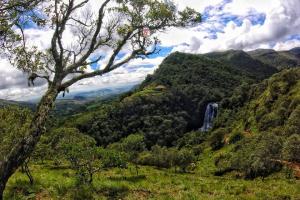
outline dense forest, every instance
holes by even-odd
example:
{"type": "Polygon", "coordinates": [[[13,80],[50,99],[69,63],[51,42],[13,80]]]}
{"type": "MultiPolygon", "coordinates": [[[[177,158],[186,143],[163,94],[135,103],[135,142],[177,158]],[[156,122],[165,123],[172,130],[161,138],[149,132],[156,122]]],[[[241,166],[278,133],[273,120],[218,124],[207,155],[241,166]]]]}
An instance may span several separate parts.
{"type": "MultiPolygon", "coordinates": [[[[300,153],[300,83],[299,48],[284,52],[277,52],[269,50],[259,50],[248,52],[234,50],[198,55],[175,52],[167,57],[153,75],[148,75],[142,83],[131,91],[103,101],[90,102],[79,108],[76,114],[62,115],[54,111],[48,123],[47,134],[43,135],[34,153],[11,180],[5,194],[8,199],[227,199],[299,199],[300,153]],[[212,127],[209,131],[201,131],[208,103],[218,103],[218,111],[212,127]],[[274,61],[274,55],[278,61],[274,61]]],[[[10,146],[17,142],[28,127],[32,115],[30,110],[14,106],[4,106],[0,111],[0,126],[1,156],[6,154],[10,146]]]]}

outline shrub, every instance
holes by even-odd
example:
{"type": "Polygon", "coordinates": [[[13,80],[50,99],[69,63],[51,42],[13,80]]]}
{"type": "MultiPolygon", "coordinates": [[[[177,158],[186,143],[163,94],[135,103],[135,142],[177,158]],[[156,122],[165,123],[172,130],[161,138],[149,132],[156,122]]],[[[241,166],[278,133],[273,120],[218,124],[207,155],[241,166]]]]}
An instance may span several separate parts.
{"type": "Polygon", "coordinates": [[[254,178],[260,176],[265,177],[272,173],[281,169],[281,165],[274,160],[279,159],[282,146],[282,142],[280,138],[272,134],[266,133],[264,135],[256,137],[246,142],[239,144],[239,147],[232,157],[231,162],[231,168],[236,169],[244,173],[246,178],[254,178]]]}
{"type": "Polygon", "coordinates": [[[223,147],[224,145],[224,140],[225,132],[226,130],[222,128],[220,129],[215,130],[217,131],[212,132],[212,134],[209,139],[209,143],[212,149],[213,150],[217,150],[223,147]]]}
{"type": "Polygon", "coordinates": [[[243,135],[241,132],[235,132],[229,137],[229,141],[228,139],[229,144],[233,144],[241,140],[241,138],[242,140],[244,136],[243,135]]]}
{"type": "Polygon", "coordinates": [[[283,146],[282,155],[283,159],[292,162],[296,162],[300,163],[300,136],[296,134],[293,134],[287,139],[283,146]]]}
{"type": "Polygon", "coordinates": [[[118,151],[110,149],[106,149],[100,148],[99,153],[99,159],[101,160],[101,164],[102,168],[111,168],[115,167],[122,168],[127,168],[127,162],[128,158],[125,153],[118,151]]]}

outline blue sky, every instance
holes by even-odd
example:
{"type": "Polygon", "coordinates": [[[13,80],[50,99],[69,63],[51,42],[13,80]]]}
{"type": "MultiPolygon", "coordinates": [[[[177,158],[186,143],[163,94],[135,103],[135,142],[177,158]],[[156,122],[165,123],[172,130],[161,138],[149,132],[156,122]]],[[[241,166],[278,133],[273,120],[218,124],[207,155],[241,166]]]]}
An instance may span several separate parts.
{"type": "MultiPolygon", "coordinates": [[[[137,59],[123,66],[111,73],[100,78],[96,77],[82,81],[72,87],[71,91],[98,89],[109,86],[128,84],[134,82],[141,82],[147,74],[151,74],[159,65],[166,56],[175,51],[200,54],[215,51],[222,51],[230,49],[241,49],[246,51],[261,48],[269,48],[282,51],[300,46],[300,0],[174,0],[178,8],[181,9],[187,6],[193,8],[202,14],[203,22],[193,27],[183,29],[177,28],[172,28],[155,35],[162,41],[159,45],[160,52],[145,59],[137,59]]],[[[27,85],[26,75],[10,65],[6,59],[0,58],[0,98],[16,100],[26,100],[31,97],[41,95],[47,86],[41,83],[34,87],[28,88],[27,85]]],[[[26,21],[25,26],[25,33],[30,43],[37,46],[42,49],[48,48],[51,40],[52,33],[52,29],[40,29],[27,18],[29,17],[25,17],[21,20],[26,21]]],[[[89,70],[95,70],[105,63],[105,58],[92,65],[89,70]]],[[[67,43],[73,40],[70,30],[64,37],[64,41],[67,43]]],[[[96,56],[89,58],[93,61],[97,56],[102,55],[105,57],[108,51],[104,49],[96,56]]],[[[120,61],[126,54],[126,50],[117,56],[120,61]]],[[[91,5],[98,5],[100,0],[90,0],[91,5]]]]}

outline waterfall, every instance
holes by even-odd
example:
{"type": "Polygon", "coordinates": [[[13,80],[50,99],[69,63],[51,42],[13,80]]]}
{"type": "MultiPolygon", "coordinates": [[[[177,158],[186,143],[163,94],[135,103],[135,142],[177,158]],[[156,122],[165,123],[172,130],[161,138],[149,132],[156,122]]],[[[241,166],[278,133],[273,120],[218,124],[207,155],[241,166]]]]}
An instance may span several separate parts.
{"type": "Polygon", "coordinates": [[[200,130],[204,132],[206,132],[210,129],[212,128],[214,118],[217,116],[218,104],[216,103],[208,103],[207,107],[206,108],[203,124],[203,125],[200,130]]]}

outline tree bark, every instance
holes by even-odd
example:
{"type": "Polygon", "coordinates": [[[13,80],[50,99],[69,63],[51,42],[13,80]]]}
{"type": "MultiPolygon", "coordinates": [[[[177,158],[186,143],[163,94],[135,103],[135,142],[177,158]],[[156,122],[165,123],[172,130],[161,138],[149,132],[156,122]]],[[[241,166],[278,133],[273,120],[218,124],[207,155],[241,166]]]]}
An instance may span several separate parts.
{"type": "Polygon", "coordinates": [[[30,126],[28,133],[25,138],[23,138],[19,144],[13,147],[9,154],[5,157],[3,161],[0,161],[0,200],[4,199],[3,198],[3,193],[5,189],[6,184],[8,180],[32,153],[41,136],[45,130],[45,124],[48,118],[50,112],[53,107],[56,98],[59,92],[56,86],[50,86],[48,90],[41,100],[38,106],[33,119],[30,126]]]}

